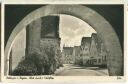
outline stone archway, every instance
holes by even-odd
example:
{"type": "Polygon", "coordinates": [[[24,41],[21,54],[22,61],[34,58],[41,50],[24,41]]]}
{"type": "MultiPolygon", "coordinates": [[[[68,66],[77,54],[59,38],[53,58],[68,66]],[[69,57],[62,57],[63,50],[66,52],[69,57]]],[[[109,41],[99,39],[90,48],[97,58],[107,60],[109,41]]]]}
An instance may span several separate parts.
{"type": "Polygon", "coordinates": [[[77,5],[49,5],[42,7],[36,10],[29,14],[15,27],[10,36],[8,40],[7,44],[5,48],[5,58],[4,62],[5,67],[4,68],[5,72],[4,72],[6,76],[8,74],[9,62],[9,54],[12,44],[13,46],[14,40],[15,38],[20,31],[33,21],[41,17],[48,16],[46,15],[60,14],[64,14],[71,15],[75,17],[79,18],[86,22],[94,28],[97,32],[98,37],[100,37],[103,41],[106,47],[108,54],[109,52],[108,61],[108,65],[109,75],[114,75],[112,76],[116,75],[120,76],[123,75],[123,57],[121,48],[118,36],[117,37],[115,30],[114,32],[114,28],[110,25],[108,21],[103,18],[105,17],[103,17],[99,14],[93,10],[85,6],[77,5]]]}

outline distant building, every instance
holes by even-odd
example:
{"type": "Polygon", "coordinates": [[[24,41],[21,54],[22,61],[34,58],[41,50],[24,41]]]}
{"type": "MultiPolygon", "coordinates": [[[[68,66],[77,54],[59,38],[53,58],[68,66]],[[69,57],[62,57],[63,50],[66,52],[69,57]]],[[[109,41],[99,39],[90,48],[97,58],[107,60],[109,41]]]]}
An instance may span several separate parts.
{"type": "Polygon", "coordinates": [[[81,55],[83,59],[82,58],[83,64],[84,65],[88,65],[89,63],[90,55],[90,51],[91,41],[91,37],[83,37],[81,43],[81,55]]]}
{"type": "Polygon", "coordinates": [[[64,58],[65,59],[63,59],[65,64],[70,64],[74,63],[74,59],[75,59],[73,55],[73,47],[66,47],[64,46],[62,51],[64,58]]]}
{"type": "Polygon", "coordinates": [[[86,66],[106,66],[107,64],[107,53],[105,49],[105,47],[103,43],[100,38],[98,38],[97,34],[93,33],[91,37],[83,37],[81,41],[81,45],[79,46],[75,46],[73,49],[73,55],[75,58],[75,64],[86,66]]]}
{"type": "Polygon", "coordinates": [[[81,65],[82,63],[81,59],[82,61],[82,56],[80,55],[81,53],[81,47],[79,46],[74,46],[73,51],[73,57],[75,58],[75,62],[73,63],[81,65]]]}
{"type": "Polygon", "coordinates": [[[90,56],[91,54],[90,63],[92,65],[106,65],[106,58],[107,52],[106,54],[105,48],[102,42],[98,37],[97,34],[93,33],[91,37],[92,37],[91,45],[90,50],[90,56]]]}
{"type": "Polygon", "coordinates": [[[99,50],[100,47],[98,43],[97,34],[95,34],[93,33],[91,37],[92,39],[90,49],[90,57],[91,55],[90,62],[91,65],[96,65],[101,63],[101,58],[99,54],[99,52],[100,48],[99,50]]]}

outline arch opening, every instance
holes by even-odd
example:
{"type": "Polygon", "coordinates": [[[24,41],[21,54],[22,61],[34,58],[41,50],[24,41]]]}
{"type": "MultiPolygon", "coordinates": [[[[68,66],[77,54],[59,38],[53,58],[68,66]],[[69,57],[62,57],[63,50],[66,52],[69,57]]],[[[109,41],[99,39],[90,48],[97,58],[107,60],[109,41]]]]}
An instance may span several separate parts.
{"type": "MultiPolygon", "coordinates": [[[[109,69],[109,75],[121,75],[123,74],[122,69],[123,68],[121,68],[123,64],[121,63],[123,62],[122,55],[122,51],[120,47],[119,40],[111,25],[101,16],[97,13],[91,9],[84,6],[79,6],[81,5],[75,6],[76,5],[72,6],[67,6],[67,8],[64,4],[63,7],[66,9],[64,9],[58,6],[61,6],[59,5],[50,5],[43,7],[36,10],[22,20],[16,27],[12,33],[9,39],[5,49],[5,56],[8,57],[9,48],[11,45],[13,41],[13,40],[20,30],[25,26],[35,19],[39,18],[40,17],[49,15],[54,14],[67,14],[77,17],[90,24],[97,32],[98,33],[97,36],[102,39],[107,49],[107,51],[109,54],[109,59],[108,57],[109,63],[108,62],[109,69]],[[79,11],[84,9],[83,13],[80,13],[75,11],[77,8],[79,11]],[[42,12],[39,11],[43,10],[48,11],[41,14],[42,12]],[[118,65],[114,65],[119,62],[120,62],[122,62],[118,65]],[[122,59],[115,59],[115,57],[118,57],[122,59]],[[32,17],[34,17],[30,19],[32,20],[29,20],[31,16],[32,17]],[[53,10],[57,8],[59,10],[53,10]],[[111,61],[114,60],[115,60],[115,62],[111,61]],[[108,36],[108,32],[110,33],[108,36]],[[95,19],[93,18],[96,17],[95,19]],[[113,45],[113,49],[112,47],[113,45]]],[[[8,65],[7,60],[6,62],[7,58],[5,58],[5,71],[8,65]]]]}

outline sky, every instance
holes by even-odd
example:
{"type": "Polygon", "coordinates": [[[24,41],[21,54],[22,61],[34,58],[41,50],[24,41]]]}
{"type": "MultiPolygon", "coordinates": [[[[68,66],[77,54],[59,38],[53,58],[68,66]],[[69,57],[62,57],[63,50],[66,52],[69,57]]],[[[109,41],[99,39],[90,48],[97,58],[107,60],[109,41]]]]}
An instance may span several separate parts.
{"type": "Polygon", "coordinates": [[[82,20],[73,16],[67,15],[60,15],[60,21],[59,28],[61,29],[59,29],[61,40],[61,45],[60,45],[62,49],[63,45],[64,45],[68,47],[78,46],[82,43],[81,42],[82,37],[91,37],[92,32],[93,33],[97,33],[96,32],[92,27],[82,20]]]}

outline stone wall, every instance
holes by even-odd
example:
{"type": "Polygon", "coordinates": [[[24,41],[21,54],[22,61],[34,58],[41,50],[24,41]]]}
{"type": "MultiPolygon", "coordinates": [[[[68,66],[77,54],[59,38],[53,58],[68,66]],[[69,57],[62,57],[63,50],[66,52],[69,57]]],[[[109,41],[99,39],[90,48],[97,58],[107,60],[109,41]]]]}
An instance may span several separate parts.
{"type": "Polygon", "coordinates": [[[21,63],[21,59],[22,61],[25,57],[25,53],[26,43],[26,29],[23,29],[16,38],[15,41],[15,42],[12,47],[11,49],[10,56],[10,64],[11,64],[10,68],[9,72],[10,70],[10,74],[18,65],[20,61],[21,63]]]}

